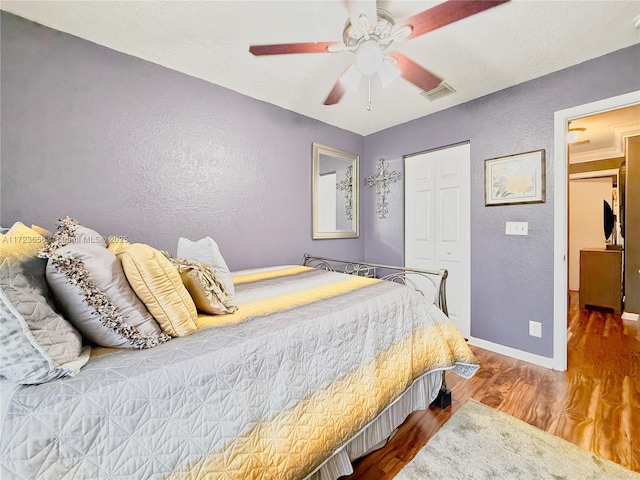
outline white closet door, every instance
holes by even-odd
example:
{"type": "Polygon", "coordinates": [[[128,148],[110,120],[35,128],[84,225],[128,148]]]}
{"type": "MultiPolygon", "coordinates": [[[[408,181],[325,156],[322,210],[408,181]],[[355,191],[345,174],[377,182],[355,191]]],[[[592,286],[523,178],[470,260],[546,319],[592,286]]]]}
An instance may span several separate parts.
{"type": "MultiPolygon", "coordinates": [[[[437,269],[446,268],[450,274],[447,280],[447,298],[450,318],[465,337],[470,337],[470,144],[465,144],[421,154],[405,158],[405,266],[414,268],[437,269]]],[[[427,282],[419,286],[430,294],[433,289],[427,282]]]]}

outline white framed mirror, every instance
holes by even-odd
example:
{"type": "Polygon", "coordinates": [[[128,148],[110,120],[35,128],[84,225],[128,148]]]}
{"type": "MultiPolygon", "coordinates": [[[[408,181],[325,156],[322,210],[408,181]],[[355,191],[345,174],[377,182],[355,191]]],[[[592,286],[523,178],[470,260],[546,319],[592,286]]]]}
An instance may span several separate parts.
{"type": "Polygon", "coordinates": [[[344,238],[354,238],[359,236],[359,156],[351,153],[326,146],[313,142],[312,161],[312,195],[313,239],[344,238]]]}

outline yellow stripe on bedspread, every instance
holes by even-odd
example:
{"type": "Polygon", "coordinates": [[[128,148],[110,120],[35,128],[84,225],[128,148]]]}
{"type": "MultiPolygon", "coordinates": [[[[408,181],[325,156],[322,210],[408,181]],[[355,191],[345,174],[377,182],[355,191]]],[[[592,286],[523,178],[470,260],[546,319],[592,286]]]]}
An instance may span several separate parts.
{"type": "MultiPolygon", "coordinates": [[[[308,304],[359,289],[365,286],[382,281],[377,279],[355,276],[346,276],[342,281],[316,286],[312,288],[290,292],[265,299],[240,304],[238,309],[234,314],[218,315],[212,315],[198,314],[198,328],[229,325],[238,323],[252,317],[264,315],[286,310],[298,306],[308,304]]],[[[301,267],[308,270],[308,267],[301,267]]]]}
{"type": "Polygon", "coordinates": [[[312,270],[314,267],[300,266],[294,266],[288,268],[264,271],[265,272],[258,272],[250,274],[233,275],[233,282],[235,285],[239,284],[252,282],[286,276],[293,275],[307,271],[312,270]]]}
{"type": "Polygon", "coordinates": [[[416,331],[412,336],[392,345],[373,360],[358,367],[340,379],[311,394],[291,408],[278,413],[274,418],[259,424],[221,449],[211,453],[174,472],[166,478],[175,479],[198,479],[209,478],[271,480],[297,479],[307,475],[340,446],[354,435],[379,413],[380,405],[386,405],[406,389],[414,378],[429,370],[447,368],[453,363],[454,353],[445,345],[437,340],[442,334],[438,325],[430,324],[416,331]],[[434,358],[427,367],[419,362],[412,362],[412,358],[434,358]],[[313,465],[309,465],[310,459],[317,459],[313,465]]]}

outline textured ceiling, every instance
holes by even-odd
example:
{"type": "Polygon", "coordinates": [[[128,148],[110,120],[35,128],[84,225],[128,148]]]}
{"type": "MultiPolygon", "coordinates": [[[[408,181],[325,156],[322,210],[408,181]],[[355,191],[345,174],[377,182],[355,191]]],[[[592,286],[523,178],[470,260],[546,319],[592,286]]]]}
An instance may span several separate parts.
{"type": "MultiPolygon", "coordinates": [[[[640,31],[632,24],[640,12],[638,1],[534,1],[516,0],[446,26],[404,43],[396,42],[387,50],[401,52],[443,79],[455,89],[456,93],[432,102],[422,97],[418,88],[402,79],[397,79],[384,90],[375,77],[371,82],[372,111],[367,111],[367,82],[363,79],[358,92],[347,92],[338,105],[324,106],[323,102],[338,77],[355,58],[351,52],[254,57],[248,50],[251,44],[340,41],[348,10],[344,1],[176,1],[168,2],[146,1],[3,1],[0,8],[23,17],[125,53],[165,66],[362,135],[366,135],[488,94],[640,42],[640,31]]],[[[399,20],[432,7],[440,1],[378,1],[399,20]]]]}

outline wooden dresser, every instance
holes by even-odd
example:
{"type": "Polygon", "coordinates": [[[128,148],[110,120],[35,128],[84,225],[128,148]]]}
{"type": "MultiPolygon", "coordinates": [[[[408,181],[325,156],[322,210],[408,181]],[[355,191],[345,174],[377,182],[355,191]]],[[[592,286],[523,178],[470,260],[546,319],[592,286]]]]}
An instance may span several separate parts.
{"type": "Polygon", "coordinates": [[[589,306],[611,308],[615,314],[622,314],[622,250],[611,250],[591,248],[580,250],[580,286],[579,295],[580,309],[589,306]]]}

